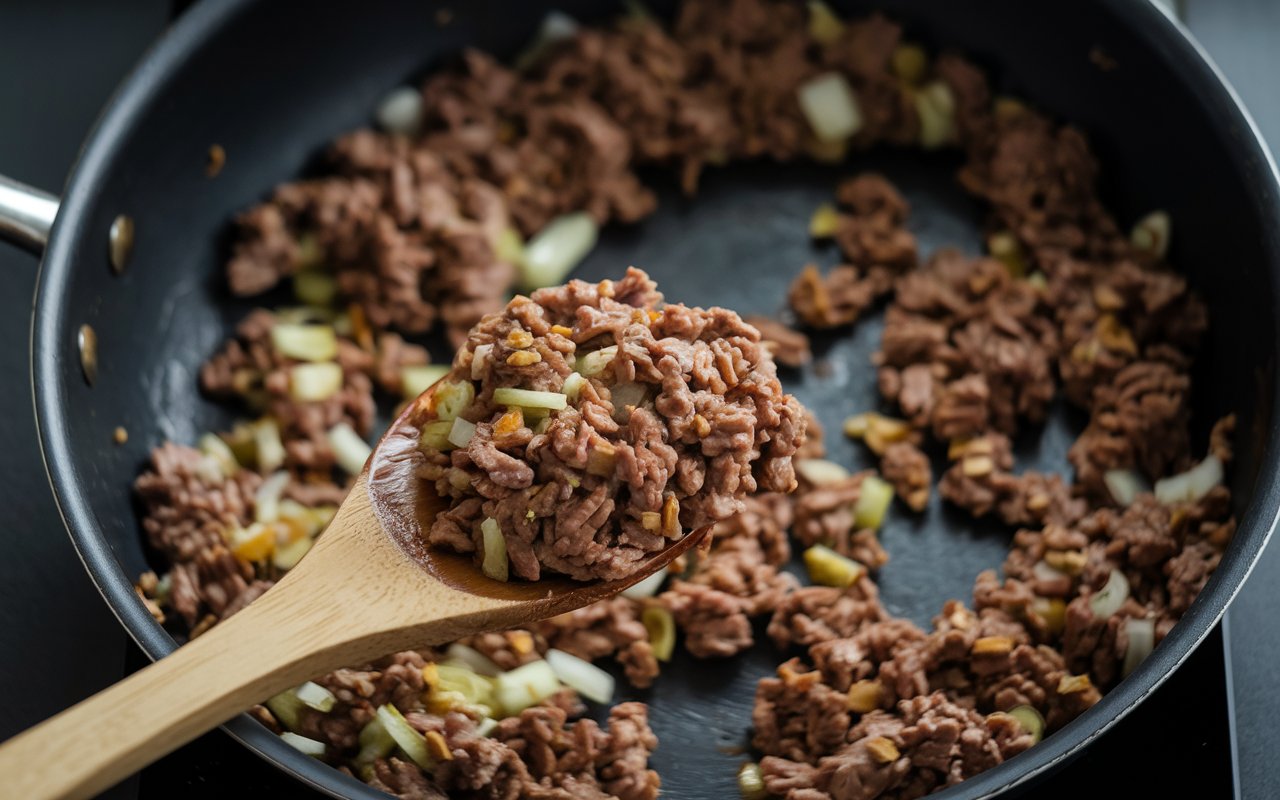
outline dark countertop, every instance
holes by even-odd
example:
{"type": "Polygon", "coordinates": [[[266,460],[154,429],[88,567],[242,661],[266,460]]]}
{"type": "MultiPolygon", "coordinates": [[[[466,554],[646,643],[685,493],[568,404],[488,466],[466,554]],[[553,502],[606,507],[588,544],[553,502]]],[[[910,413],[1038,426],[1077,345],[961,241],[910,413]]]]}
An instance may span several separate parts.
{"type": "MultiPolygon", "coordinates": [[[[108,685],[146,661],[122,631],[88,579],[64,531],[45,480],[30,401],[27,338],[37,258],[0,245],[0,333],[10,345],[0,349],[0,408],[7,423],[0,425],[0,502],[10,522],[0,534],[0,684],[10,688],[0,709],[0,740],[108,685]]],[[[1280,735],[1273,722],[1280,714],[1280,693],[1273,691],[1280,655],[1280,630],[1272,610],[1280,601],[1280,546],[1270,547],[1229,614],[1221,635],[1216,631],[1164,687],[1080,760],[1033,794],[1038,798],[1093,796],[1226,796],[1233,786],[1238,797],[1280,797],[1280,735]],[[1150,769],[1155,764],[1183,764],[1189,769],[1150,769]]],[[[160,0],[118,2],[9,0],[0,4],[0,107],[9,111],[0,125],[0,173],[54,191],[61,185],[82,138],[115,85],[165,25],[174,4],[160,0]]],[[[1264,0],[1185,0],[1184,17],[1235,84],[1264,131],[1280,142],[1280,96],[1275,95],[1276,38],[1280,33],[1280,4],[1264,0]]],[[[279,796],[316,797],[249,754],[221,732],[213,732],[178,751],[106,795],[115,798],[255,796],[270,791],[279,796]]]]}

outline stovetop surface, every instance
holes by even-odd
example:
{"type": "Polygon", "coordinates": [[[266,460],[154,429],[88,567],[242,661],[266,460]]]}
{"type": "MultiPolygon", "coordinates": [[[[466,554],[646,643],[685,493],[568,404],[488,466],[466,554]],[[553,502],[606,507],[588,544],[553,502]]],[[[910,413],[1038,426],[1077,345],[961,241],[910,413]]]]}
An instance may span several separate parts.
{"type": "MultiPolygon", "coordinates": [[[[64,531],[44,476],[29,392],[29,317],[37,260],[32,256],[0,246],[0,343],[0,444],[0,503],[9,522],[0,533],[0,685],[9,687],[0,706],[0,741],[103,687],[146,663],[92,586],[64,531]]],[[[1048,800],[1086,796],[1280,797],[1280,735],[1274,721],[1280,713],[1280,694],[1273,689],[1280,667],[1280,631],[1273,609],[1280,605],[1280,548],[1271,547],[1224,622],[1152,697],[1093,745],[1086,754],[1046,782],[1015,796],[1048,800]]],[[[84,135],[114,87],[169,20],[175,4],[161,0],[129,0],[125,2],[0,0],[0,173],[56,192],[84,135]]],[[[1280,31],[1280,5],[1266,0],[1189,0],[1181,4],[1182,15],[1242,94],[1265,132],[1280,142],[1280,98],[1274,94],[1273,78],[1280,61],[1273,44],[1280,31]]],[[[217,730],[176,751],[104,796],[120,800],[240,796],[320,797],[264,763],[217,730]]]]}

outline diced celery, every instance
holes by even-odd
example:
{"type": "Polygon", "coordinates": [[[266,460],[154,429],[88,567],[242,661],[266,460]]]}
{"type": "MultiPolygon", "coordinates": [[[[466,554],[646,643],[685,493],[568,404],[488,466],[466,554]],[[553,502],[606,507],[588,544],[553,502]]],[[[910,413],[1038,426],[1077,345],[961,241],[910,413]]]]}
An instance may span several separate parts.
{"type": "Polygon", "coordinates": [[[356,475],[361,472],[372,451],[371,447],[347,422],[340,422],[328,431],[327,438],[339,465],[343,470],[352,475],[356,475]]]}
{"type": "Polygon", "coordinates": [[[456,418],[473,402],[475,395],[475,389],[471,382],[464,380],[460,381],[441,381],[437,386],[434,398],[436,417],[441,420],[450,421],[456,418]]]}
{"type": "Polygon", "coordinates": [[[271,327],[270,335],[273,345],[277,352],[286,357],[309,362],[328,362],[337,356],[337,339],[334,329],[327,325],[277,323],[271,327]]]}
{"type": "Polygon", "coordinates": [[[316,683],[309,681],[299,686],[295,691],[296,698],[305,705],[315,710],[325,713],[331,711],[337,701],[335,695],[327,689],[316,683]]]}
{"type": "Polygon", "coordinates": [[[377,709],[376,715],[383,727],[401,750],[422,769],[432,772],[436,763],[429,754],[425,737],[410,725],[401,713],[394,705],[386,704],[377,709]]]}
{"type": "Polygon", "coordinates": [[[827,72],[810,79],[798,88],[797,94],[800,107],[815,135],[824,142],[832,142],[846,139],[858,132],[863,124],[863,117],[853,89],[843,74],[836,72],[827,72]]]}
{"type": "Polygon", "coordinates": [[[561,689],[561,684],[548,663],[544,660],[538,660],[522,666],[501,675],[495,679],[496,697],[497,703],[506,715],[513,715],[552,696],[561,689]]]}
{"type": "Polygon", "coordinates": [[[862,564],[845,557],[825,546],[819,544],[809,547],[803,554],[805,564],[812,582],[821,585],[844,588],[852,585],[865,574],[866,569],[862,564]]]}
{"type": "Polygon", "coordinates": [[[669,661],[673,653],[676,636],[676,628],[673,616],[669,610],[662,606],[655,605],[644,608],[641,615],[642,622],[648,633],[649,642],[655,657],[661,661],[669,661]]]}
{"type": "Polygon", "coordinates": [[[341,389],[343,384],[343,371],[340,365],[334,362],[296,364],[290,370],[290,397],[300,402],[319,402],[329,399],[341,389]]]}
{"type": "Polygon", "coordinates": [[[505,539],[496,520],[488,516],[481,524],[481,528],[483,539],[483,553],[482,572],[490,578],[501,581],[507,581],[509,577],[509,566],[505,539]]]}
{"type": "Polygon", "coordinates": [[[859,497],[854,507],[854,523],[856,528],[861,529],[867,528],[878,529],[891,502],[894,494],[892,486],[878,476],[870,475],[862,481],[859,497]]]}
{"type": "Polygon", "coordinates": [[[408,399],[414,399],[448,374],[451,369],[446,365],[417,365],[402,367],[401,372],[403,398],[408,399]]]}
{"type": "Polygon", "coordinates": [[[510,387],[499,387],[493,391],[493,402],[500,405],[513,406],[533,409],[538,408],[554,410],[564,409],[567,405],[567,398],[565,393],[529,390],[510,387]]]}

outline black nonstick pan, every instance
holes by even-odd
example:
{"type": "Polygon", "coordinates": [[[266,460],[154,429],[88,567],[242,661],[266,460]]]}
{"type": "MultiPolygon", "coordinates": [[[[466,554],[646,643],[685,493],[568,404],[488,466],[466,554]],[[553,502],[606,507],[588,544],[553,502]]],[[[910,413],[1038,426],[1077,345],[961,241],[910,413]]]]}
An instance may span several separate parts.
{"type": "MultiPolygon", "coordinates": [[[[366,123],[381,95],[469,45],[509,57],[521,48],[551,7],[588,22],[618,13],[621,4],[570,0],[554,3],[469,2],[452,7],[449,25],[438,25],[439,2],[379,0],[314,3],[204,0],[185,14],[121,87],[85,144],[60,201],[0,181],[0,234],[45,252],[32,317],[33,388],[47,470],[69,531],[89,572],[124,626],[153,659],[176,647],[134,594],[133,581],[148,565],[128,487],[152,447],[166,439],[187,442],[229,420],[197,392],[196,370],[247,308],[229,298],[221,278],[229,219],[280,182],[305,171],[312,156],[337,134],[366,123]],[[227,164],[213,181],[205,175],[206,154],[214,143],[226,150],[227,164]],[[120,214],[133,220],[132,237],[111,234],[120,214]],[[130,433],[124,446],[112,439],[117,426],[130,433]]],[[[906,24],[911,38],[968,52],[989,68],[997,86],[1085,129],[1103,163],[1106,201],[1124,223],[1157,206],[1169,211],[1176,225],[1171,258],[1208,302],[1212,323],[1196,379],[1195,416],[1202,424],[1234,410],[1241,424],[1231,481],[1241,525],[1209,587],[1153,655],[1099,704],[1037,747],[937,797],[984,797],[1039,778],[1066,762],[1149,694],[1186,658],[1221,616],[1265,544],[1280,508],[1280,423],[1276,398],[1280,295],[1280,188],[1271,159],[1236,96],[1186,33],[1152,4],[1130,0],[1046,4],[996,0],[979,3],[833,3],[851,14],[879,7],[906,24]]],[[[976,251],[982,210],[957,188],[951,156],[878,151],[855,156],[843,167],[743,165],[708,175],[696,200],[683,199],[669,177],[655,177],[661,200],[658,214],[635,227],[611,229],[577,275],[598,280],[634,263],[649,270],[671,298],[754,313],[776,312],[795,269],[808,260],[831,264],[835,255],[811,248],[804,222],[842,176],[864,168],[883,171],[907,194],[923,252],[948,243],[976,251]]],[[[650,702],[661,745],[653,758],[668,798],[736,797],[734,777],[745,742],[755,681],[781,659],[763,647],[726,661],[677,660],[652,690],[630,694],[650,702]]],[[[1008,533],[973,523],[935,503],[922,518],[895,514],[881,537],[892,558],[878,578],[889,611],[926,623],[948,597],[969,598],[974,574],[1003,560],[1008,533]]],[[[850,336],[817,341],[818,365],[783,378],[832,430],[845,414],[877,405],[870,357],[880,334],[873,318],[850,336]]],[[[227,724],[228,733],[302,781],[337,797],[372,798],[382,795],[289,747],[246,715],[227,724]]],[[[1065,451],[1082,421],[1061,410],[1042,433],[1017,443],[1021,466],[1065,470],[1065,451]]],[[[860,467],[866,456],[832,435],[833,459],[860,467]]]]}

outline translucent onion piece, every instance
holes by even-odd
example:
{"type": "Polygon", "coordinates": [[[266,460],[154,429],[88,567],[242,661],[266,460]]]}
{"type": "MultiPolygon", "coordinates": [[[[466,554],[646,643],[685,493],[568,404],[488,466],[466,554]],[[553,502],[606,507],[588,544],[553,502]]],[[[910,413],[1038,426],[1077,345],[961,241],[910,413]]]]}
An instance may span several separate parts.
{"type": "Polygon", "coordinates": [[[205,433],[198,441],[198,449],[216,463],[223,477],[230,478],[239,470],[240,466],[230,446],[220,437],[212,433],[205,433]]]}
{"type": "Polygon", "coordinates": [[[272,472],[282,466],[286,455],[278,425],[274,419],[269,417],[264,417],[252,425],[257,467],[261,472],[272,472]]]}
{"type": "Polygon", "coordinates": [[[673,654],[676,638],[676,627],[673,616],[667,608],[657,605],[652,605],[647,607],[642,611],[641,620],[648,633],[649,642],[654,655],[659,661],[668,662],[673,654]]]}
{"type": "Polygon", "coordinates": [[[415,135],[420,128],[423,106],[421,91],[411,87],[401,87],[391,91],[380,102],[375,112],[375,120],[382,129],[388,132],[410,136],[415,135]]]}
{"type": "Polygon", "coordinates": [[[475,387],[468,381],[443,381],[438,384],[434,397],[434,410],[438,419],[447,421],[451,421],[456,418],[473,402],[475,395],[475,387]]]}
{"type": "Polygon", "coordinates": [[[473,672],[482,676],[495,677],[501,674],[502,670],[490,659],[482,653],[468,646],[458,643],[452,643],[445,652],[446,659],[452,659],[464,664],[473,672]]]}
{"type": "Polygon", "coordinates": [[[483,540],[483,551],[482,572],[487,576],[495,580],[507,581],[509,576],[509,565],[506,544],[498,523],[493,517],[487,517],[481,524],[481,529],[483,540]]]}
{"type": "Polygon", "coordinates": [[[606,671],[576,656],[557,649],[549,649],[545,657],[547,663],[560,681],[574,689],[583,696],[598,703],[607,704],[612,700],[615,688],[615,679],[606,671]]]}
{"type": "Polygon", "coordinates": [[[327,325],[278,323],[272,326],[270,333],[273,346],[281,355],[302,361],[317,362],[328,362],[337,356],[337,338],[334,329],[327,325]]]}
{"type": "Polygon", "coordinates": [[[1127,677],[1152,651],[1155,645],[1155,621],[1151,619],[1131,619],[1126,620],[1125,624],[1128,641],[1122,669],[1122,675],[1127,677]]]}
{"type": "Polygon", "coordinates": [[[1132,504],[1139,494],[1151,491],[1144,478],[1133,469],[1115,469],[1106,471],[1104,478],[1104,482],[1113,499],[1122,506],[1126,507],[1132,504]]]}
{"type": "Polygon", "coordinates": [[[332,362],[323,363],[304,363],[293,366],[290,370],[290,397],[300,402],[319,402],[329,399],[341,389],[343,384],[343,371],[339,364],[332,362]]]}
{"type": "Polygon", "coordinates": [[[280,738],[288,744],[306,755],[314,757],[323,757],[326,752],[326,744],[288,731],[281,734],[280,738]]]}
{"type": "Polygon", "coordinates": [[[1035,578],[1044,581],[1056,581],[1065,577],[1069,578],[1068,574],[1054,567],[1043,560],[1039,560],[1033,566],[1033,574],[1035,578]]]}
{"type": "Polygon", "coordinates": [[[807,4],[809,13],[808,30],[811,38],[816,42],[822,45],[830,45],[840,38],[844,32],[845,26],[836,13],[823,0],[810,0],[807,4]]]}
{"type": "Polygon", "coordinates": [[[493,395],[493,402],[499,405],[516,406],[524,408],[540,408],[552,410],[559,410],[567,407],[567,397],[564,393],[521,389],[509,387],[501,387],[494,390],[493,395]]]}
{"type": "Polygon", "coordinates": [[[461,448],[466,447],[474,434],[477,426],[461,417],[457,417],[453,422],[447,437],[448,441],[455,446],[461,448]]]}
{"type": "Polygon", "coordinates": [[[841,555],[829,548],[822,545],[814,545],[804,551],[803,558],[811,581],[816,584],[842,588],[850,586],[865,574],[866,568],[858,562],[841,555]]]}
{"type": "Polygon", "coordinates": [[[360,732],[358,739],[360,750],[355,759],[356,765],[367,765],[380,758],[384,758],[389,755],[396,746],[396,742],[376,715],[360,732]]]}
{"type": "Polygon", "coordinates": [[[395,705],[387,704],[377,708],[376,717],[399,748],[422,769],[430,771],[436,764],[429,754],[425,737],[410,725],[395,705]]]}
{"type": "Polygon", "coordinates": [[[1038,710],[1028,705],[1019,705],[1009,710],[1007,714],[1017,720],[1024,730],[1031,734],[1034,740],[1038,742],[1042,739],[1045,725],[1044,719],[1038,710]]]}
{"type": "Polygon", "coordinates": [[[794,464],[795,470],[805,481],[814,486],[820,486],[838,482],[847,479],[850,475],[849,471],[844,467],[834,462],[823,459],[810,458],[796,460],[794,464]]]}
{"type": "MultiPolygon", "coordinates": [[[[494,704],[494,683],[491,677],[480,674],[468,665],[464,666],[461,659],[452,656],[445,662],[427,666],[434,669],[436,677],[433,692],[455,693],[465,708],[477,709],[481,706],[488,708],[494,704]]],[[[503,672],[490,661],[485,669],[492,672],[495,677],[503,672]]],[[[485,658],[483,655],[473,650],[473,657],[485,658]]]]}
{"type": "Polygon", "coordinates": [[[499,723],[495,720],[486,716],[477,723],[475,731],[476,736],[481,737],[485,737],[489,736],[499,723]]]}
{"type": "Polygon", "coordinates": [[[1161,210],[1157,210],[1150,213],[1138,221],[1132,229],[1130,239],[1133,246],[1152,255],[1157,260],[1163,260],[1167,254],[1171,233],[1171,219],[1168,213],[1161,210]]]}
{"type": "Polygon", "coordinates": [[[1155,484],[1154,492],[1157,499],[1163,504],[1190,503],[1196,502],[1216,486],[1222,483],[1224,476],[1224,469],[1221,460],[1214,455],[1210,455],[1199,464],[1186,472],[1159,480],[1155,484]]]}
{"type": "Polygon", "coordinates": [[[817,138],[825,142],[841,141],[857,133],[863,125],[863,118],[852,88],[844,76],[836,72],[830,72],[818,76],[801,85],[797,91],[801,109],[817,138]]]}
{"type": "Polygon", "coordinates": [[[424,392],[437,382],[445,377],[450,371],[448,365],[418,365],[403,367],[401,371],[402,392],[405,399],[414,399],[424,392]]]}
{"type": "Polygon", "coordinates": [[[287,571],[295,567],[311,548],[315,541],[310,538],[301,538],[282,547],[277,547],[272,557],[272,564],[281,571],[287,571]]]}
{"type": "Polygon", "coordinates": [[[662,586],[668,574],[668,568],[664,567],[621,592],[622,596],[634,599],[644,599],[654,596],[662,586]]]}
{"type": "Polygon", "coordinates": [[[522,666],[498,676],[495,680],[496,700],[503,713],[508,716],[518,714],[525,709],[546,699],[560,690],[561,684],[548,663],[544,660],[538,660],[522,666]]]}
{"type": "Polygon", "coordinates": [[[1100,618],[1107,618],[1116,613],[1128,598],[1130,593],[1130,584],[1120,569],[1113,569],[1106,583],[1102,589],[1090,597],[1089,603],[1094,616],[1100,618]]]}
{"type": "Polygon", "coordinates": [[[920,123],[920,144],[925,149],[937,149],[955,140],[955,98],[948,85],[940,79],[926,85],[915,92],[915,103],[920,123]]]}
{"type": "Polygon", "coordinates": [[[893,498],[894,494],[892,486],[878,476],[870,475],[865,478],[861,485],[859,497],[854,507],[854,523],[856,528],[861,529],[869,528],[878,529],[883,522],[884,516],[893,498]]]}
{"type": "Polygon", "coordinates": [[[759,764],[751,761],[743,764],[737,775],[737,783],[742,800],[767,800],[770,796],[765,786],[759,764]]]}
{"type": "Polygon", "coordinates": [[[334,452],[338,464],[343,470],[352,475],[356,475],[362,470],[372,451],[371,447],[347,422],[341,422],[329,430],[327,437],[330,445],[334,452]]]}
{"type": "Polygon", "coordinates": [[[282,493],[290,481],[290,474],[286,471],[280,471],[273,474],[263,481],[255,493],[254,498],[254,505],[255,521],[262,523],[275,523],[280,517],[280,502],[282,493]]]}
{"type": "Polygon", "coordinates": [[[524,71],[536,64],[553,44],[569,39],[576,35],[580,27],[579,23],[572,17],[558,10],[552,10],[546,14],[534,38],[516,58],[513,64],[517,70],[524,71]]]}
{"type": "Polygon", "coordinates": [[[454,448],[449,436],[453,429],[454,420],[434,420],[423,424],[419,445],[423,450],[445,452],[454,448]]]}
{"type": "Polygon", "coordinates": [[[529,290],[561,284],[569,274],[595,246],[598,239],[599,227],[595,220],[585,212],[573,212],[553,219],[526,243],[521,271],[521,284],[529,290]]]}
{"type": "Polygon", "coordinates": [[[293,277],[294,294],[298,301],[307,305],[326,308],[332,305],[338,293],[338,289],[336,279],[328,273],[312,270],[296,273],[293,277]]]}
{"type": "Polygon", "coordinates": [[[590,352],[578,357],[576,364],[576,371],[587,377],[593,377],[600,374],[612,361],[616,356],[618,350],[617,345],[612,345],[590,352]]]}
{"type": "Polygon", "coordinates": [[[562,387],[562,391],[565,395],[569,403],[576,403],[579,397],[582,388],[587,379],[577,372],[573,372],[566,378],[562,387]]]}
{"type": "Polygon", "coordinates": [[[304,706],[297,696],[295,689],[288,689],[268,699],[265,704],[277,721],[285,728],[291,730],[296,730],[299,725],[298,715],[304,706]]]}
{"type": "Polygon", "coordinates": [[[482,380],[485,367],[491,358],[493,344],[484,344],[476,347],[471,362],[471,376],[473,380],[482,380]]]}
{"type": "Polygon", "coordinates": [[[316,683],[309,681],[299,686],[295,691],[296,696],[300,702],[313,709],[325,713],[331,711],[336,702],[336,697],[332,692],[316,683]]]}

